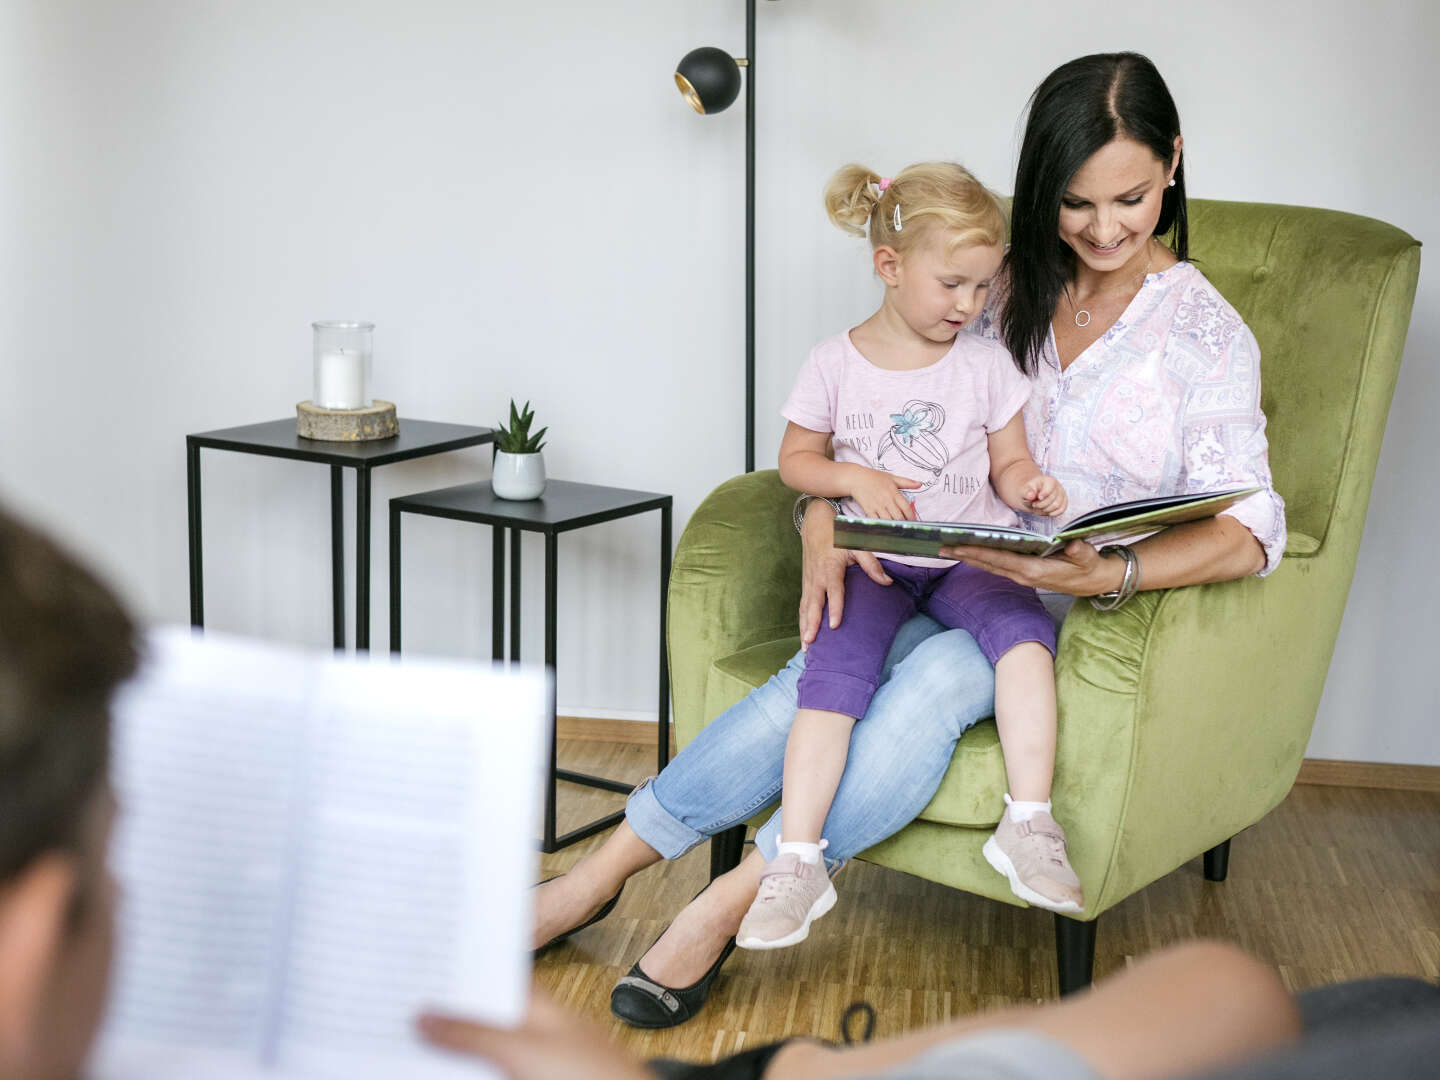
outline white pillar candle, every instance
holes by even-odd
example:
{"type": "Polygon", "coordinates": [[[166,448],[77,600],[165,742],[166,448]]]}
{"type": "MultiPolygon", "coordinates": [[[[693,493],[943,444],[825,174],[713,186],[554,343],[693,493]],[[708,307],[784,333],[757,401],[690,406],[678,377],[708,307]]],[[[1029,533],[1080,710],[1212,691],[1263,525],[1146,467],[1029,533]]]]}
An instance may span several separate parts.
{"type": "Polygon", "coordinates": [[[346,410],[365,408],[364,359],[360,350],[338,349],[321,353],[318,359],[315,382],[315,404],[321,408],[346,410]]]}

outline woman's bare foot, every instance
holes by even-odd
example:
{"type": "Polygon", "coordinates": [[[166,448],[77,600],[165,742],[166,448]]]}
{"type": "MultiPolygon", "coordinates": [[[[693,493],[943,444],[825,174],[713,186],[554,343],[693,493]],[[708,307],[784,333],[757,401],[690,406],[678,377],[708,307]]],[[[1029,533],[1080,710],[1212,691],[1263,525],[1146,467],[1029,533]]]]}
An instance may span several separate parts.
{"type": "Polygon", "coordinates": [[[683,988],[697,982],[718,959],[726,943],[736,932],[756,893],[765,863],[759,851],[755,850],[736,868],[717,879],[678,914],[666,930],[639,962],[642,971],[653,980],[665,986],[683,988]]]}

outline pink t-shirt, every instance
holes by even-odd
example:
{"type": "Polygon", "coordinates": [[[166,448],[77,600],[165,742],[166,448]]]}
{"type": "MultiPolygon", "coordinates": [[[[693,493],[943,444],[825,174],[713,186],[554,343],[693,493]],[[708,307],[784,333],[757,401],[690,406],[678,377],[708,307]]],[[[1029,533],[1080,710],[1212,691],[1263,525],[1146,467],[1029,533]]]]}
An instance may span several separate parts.
{"type": "MultiPolygon", "coordinates": [[[[924,488],[906,491],[920,520],[1017,526],[1017,514],[1002,502],[989,482],[988,436],[1013,420],[1030,395],[1030,385],[999,341],[963,332],[942,359],[922,369],[895,371],[874,366],[855,348],[847,331],[814,347],[781,411],[787,420],[813,431],[833,433],[835,459],[923,481],[924,488]]],[[[951,566],[953,561],[913,556],[885,555],[887,559],[922,566],[951,566]]],[[[865,516],[858,504],[848,498],[841,503],[848,515],[865,516]]]]}

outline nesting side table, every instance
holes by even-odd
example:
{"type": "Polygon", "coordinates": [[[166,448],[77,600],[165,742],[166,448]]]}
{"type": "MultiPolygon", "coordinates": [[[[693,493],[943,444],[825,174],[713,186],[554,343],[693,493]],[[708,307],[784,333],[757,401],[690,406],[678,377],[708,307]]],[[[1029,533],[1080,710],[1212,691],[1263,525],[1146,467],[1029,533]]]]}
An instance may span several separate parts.
{"type": "Polygon", "coordinates": [[[333,631],[335,648],[344,649],[346,642],[344,586],[343,467],[356,469],[356,648],[369,648],[371,470],[392,463],[492,442],[495,434],[488,428],[401,418],[399,434],[386,439],[352,443],[312,440],[298,436],[294,416],[286,419],[186,435],[191,625],[204,627],[200,449],[206,448],[329,464],[331,479],[331,531],[333,631]]]}
{"type": "MultiPolygon", "coordinates": [[[[667,765],[669,753],[669,680],[665,637],[667,592],[671,561],[672,496],[662,494],[551,480],[540,499],[514,502],[496,497],[486,481],[390,499],[390,648],[394,654],[401,650],[401,520],[405,512],[492,526],[492,655],[495,660],[504,660],[505,554],[504,537],[508,529],[510,542],[510,662],[520,660],[521,533],[538,532],[545,536],[544,663],[554,672],[556,664],[558,534],[658,509],[660,513],[660,617],[657,757],[659,769],[667,765]]],[[[555,739],[556,707],[552,689],[549,777],[546,793],[541,851],[550,853],[584,839],[622,820],[624,811],[613,813],[556,837],[556,781],[561,780],[627,794],[634,784],[558,768],[555,739]]]]}

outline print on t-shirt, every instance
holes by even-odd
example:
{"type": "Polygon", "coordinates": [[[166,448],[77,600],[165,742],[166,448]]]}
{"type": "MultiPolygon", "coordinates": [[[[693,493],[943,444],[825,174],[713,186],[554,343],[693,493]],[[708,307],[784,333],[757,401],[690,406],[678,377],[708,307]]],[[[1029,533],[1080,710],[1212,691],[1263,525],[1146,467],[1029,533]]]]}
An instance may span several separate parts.
{"type": "Polygon", "coordinates": [[[875,457],[877,468],[912,476],[917,470],[924,475],[913,477],[923,481],[922,487],[915,489],[903,489],[902,494],[913,504],[917,497],[936,483],[951,456],[944,443],[935,435],[945,424],[945,410],[937,403],[919,400],[907,401],[902,413],[891,413],[892,427],[879,441],[875,457]]]}

